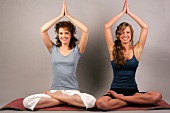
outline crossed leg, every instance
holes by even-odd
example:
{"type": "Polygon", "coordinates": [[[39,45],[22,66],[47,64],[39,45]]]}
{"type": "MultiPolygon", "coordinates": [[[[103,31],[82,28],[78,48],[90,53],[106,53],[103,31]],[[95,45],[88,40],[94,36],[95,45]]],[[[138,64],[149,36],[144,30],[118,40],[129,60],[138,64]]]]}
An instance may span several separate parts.
{"type": "Polygon", "coordinates": [[[23,104],[25,108],[33,110],[39,108],[44,108],[53,106],[57,105],[64,104],[64,103],[60,101],[53,98],[52,97],[52,93],[48,91],[45,92],[40,94],[37,94],[31,95],[27,97],[23,100],[23,104]]]}
{"type": "Polygon", "coordinates": [[[110,93],[116,98],[114,99],[110,98],[112,97],[107,96],[103,96],[99,98],[96,102],[96,104],[99,109],[106,110],[111,110],[115,109],[128,105],[129,103],[144,104],[155,104],[161,101],[162,99],[162,95],[158,92],[148,92],[143,94],[139,93],[135,93],[134,95],[130,96],[123,96],[113,91],[110,91],[110,93]]]}
{"type": "Polygon", "coordinates": [[[162,94],[158,92],[148,92],[141,94],[143,93],[135,93],[134,95],[130,96],[119,96],[119,94],[115,93],[117,92],[111,91],[109,92],[116,98],[129,103],[142,104],[156,104],[162,100],[162,94]]]}
{"type": "Polygon", "coordinates": [[[95,104],[96,99],[92,96],[88,94],[84,93],[82,93],[75,91],[77,92],[72,91],[68,91],[67,93],[67,91],[63,93],[61,91],[51,92],[47,91],[42,94],[37,94],[26,97],[23,102],[25,108],[31,109],[32,110],[40,108],[43,108],[50,107],[62,104],[67,104],[80,107],[92,108],[95,104]]]}
{"type": "Polygon", "coordinates": [[[64,104],[64,103],[57,100],[53,98],[47,98],[44,97],[40,98],[40,99],[36,105],[35,105],[34,109],[43,108],[50,107],[62,104],[64,104]]]}
{"type": "Polygon", "coordinates": [[[96,102],[97,109],[98,108],[104,110],[111,110],[122,107],[127,105],[128,103],[119,99],[112,99],[111,97],[107,96],[103,96],[99,98],[96,102]]]}
{"type": "Polygon", "coordinates": [[[41,98],[37,104],[36,104],[35,108],[40,108],[49,107],[62,104],[69,104],[74,106],[85,107],[85,106],[80,96],[76,94],[72,95],[62,94],[61,91],[57,91],[53,93],[52,93],[48,91],[44,92],[44,94],[46,94],[50,96],[52,98],[41,98]]]}

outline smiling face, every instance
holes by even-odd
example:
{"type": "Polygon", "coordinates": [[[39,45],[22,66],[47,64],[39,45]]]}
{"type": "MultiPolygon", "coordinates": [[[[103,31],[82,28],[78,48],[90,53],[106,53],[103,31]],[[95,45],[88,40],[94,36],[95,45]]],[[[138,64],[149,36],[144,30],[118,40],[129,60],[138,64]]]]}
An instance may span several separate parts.
{"type": "Polygon", "coordinates": [[[58,32],[59,40],[60,40],[62,44],[68,44],[69,45],[71,37],[71,32],[66,28],[59,28],[59,34],[58,32]]]}
{"type": "Polygon", "coordinates": [[[56,43],[57,47],[63,46],[61,45],[64,44],[68,45],[70,49],[74,48],[76,46],[76,42],[79,40],[75,37],[76,31],[76,25],[75,27],[73,23],[70,22],[72,21],[61,21],[57,23],[56,24],[54,28],[55,28],[55,33],[57,33],[56,39],[56,43]]]}
{"type": "Polygon", "coordinates": [[[116,34],[116,38],[121,41],[122,44],[126,44],[131,42],[131,45],[133,45],[133,28],[132,27],[129,23],[123,22],[117,27],[116,34]]]}
{"type": "Polygon", "coordinates": [[[120,41],[124,44],[129,43],[131,40],[131,30],[129,26],[127,26],[119,37],[120,41]]]}

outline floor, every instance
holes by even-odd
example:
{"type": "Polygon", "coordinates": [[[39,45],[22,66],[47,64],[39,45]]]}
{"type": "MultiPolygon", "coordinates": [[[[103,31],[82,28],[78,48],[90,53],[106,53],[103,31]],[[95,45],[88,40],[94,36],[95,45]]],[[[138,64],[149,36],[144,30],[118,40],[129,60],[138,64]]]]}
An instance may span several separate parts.
{"type": "MultiPolygon", "coordinates": [[[[106,111],[109,113],[113,112],[116,113],[170,113],[170,109],[166,109],[164,110],[140,110],[136,111],[138,110],[132,111],[106,111]]],[[[55,112],[60,113],[81,113],[79,112],[88,113],[94,113],[92,112],[97,113],[103,113],[103,111],[33,111],[35,113],[57,113],[55,112]]],[[[8,110],[2,110],[4,111],[0,111],[0,113],[32,113],[32,111],[20,111],[8,110]]],[[[6,104],[0,103],[0,107],[1,107],[6,104]]]]}
{"type": "MultiPolygon", "coordinates": [[[[140,113],[170,113],[170,110],[151,110],[147,111],[107,111],[108,113],[112,112],[117,113],[137,113],[135,112],[140,113]]],[[[13,111],[7,110],[5,111],[0,111],[0,113],[29,113],[33,111],[13,111]]],[[[57,113],[80,113],[80,112],[80,111],[62,111],[57,111],[57,113]]],[[[35,111],[33,112],[40,113],[56,113],[56,111],[35,111]]],[[[94,113],[92,112],[97,113],[103,113],[101,110],[101,112],[87,111],[81,111],[81,112],[82,112],[87,113],[94,113]]]]}

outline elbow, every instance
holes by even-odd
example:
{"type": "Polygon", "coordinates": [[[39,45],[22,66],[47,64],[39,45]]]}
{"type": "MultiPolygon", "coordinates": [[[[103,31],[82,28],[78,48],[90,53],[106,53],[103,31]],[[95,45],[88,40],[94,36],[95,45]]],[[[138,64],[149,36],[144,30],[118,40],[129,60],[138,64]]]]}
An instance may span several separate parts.
{"type": "Polygon", "coordinates": [[[42,27],[41,26],[40,33],[43,33],[44,31],[42,27]]]}
{"type": "Polygon", "coordinates": [[[90,32],[88,31],[90,30],[86,27],[83,31],[86,33],[90,32]]]}
{"type": "Polygon", "coordinates": [[[104,29],[108,29],[109,27],[106,23],[104,26],[104,29]]]}
{"type": "Polygon", "coordinates": [[[104,28],[105,29],[107,29],[107,25],[105,23],[104,28]]]}
{"type": "Polygon", "coordinates": [[[144,29],[148,29],[148,24],[147,24],[143,26],[144,29]]]}
{"type": "Polygon", "coordinates": [[[148,29],[148,24],[146,24],[145,29],[148,29]]]}
{"type": "Polygon", "coordinates": [[[46,29],[45,31],[43,27],[40,28],[40,33],[42,33],[46,32],[46,29]]]}

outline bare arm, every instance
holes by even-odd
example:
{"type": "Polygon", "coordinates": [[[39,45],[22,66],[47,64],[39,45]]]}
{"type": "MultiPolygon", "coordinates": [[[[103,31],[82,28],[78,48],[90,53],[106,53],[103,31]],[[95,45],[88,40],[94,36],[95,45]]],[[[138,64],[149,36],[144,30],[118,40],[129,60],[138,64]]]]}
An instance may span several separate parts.
{"type": "Polygon", "coordinates": [[[138,23],[141,28],[141,32],[140,35],[139,40],[135,46],[136,49],[137,47],[137,51],[139,52],[140,55],[142,53],[146,40],[148,32],[148,25],[142,20],[131,12],[130,12],[128,4],[128,2],[126,2],[127,10],[127,12],[126,13],[138,23]]]}
{"type": "Polygon", "coordinates": [[[111,30],[111,28],[116,21],[123,16],[126,12],[126,4],[125,6],[126,2],[126,0],[124,6],[122,10],[119,14],[115,16],[106,23],[104,27],[105,37],[106,42],[108,49],[110,53],[113,51],[114,41],[113,40],[113,36],[111,30]]]}
{"type": "Polygon", "coordinates": [[[61,14],[55,18],[48,22],[44,25],[42,26],[40,32],[44,43],[48,50],[50,51],[51,48],[53,43],[52,42],[50,39],[48,32],[49,29],[58,21],[63,17],[64,17],[64,4],[63,2],[63,6],[61,14]]]}
{"type": "Polygon", "coordinates": [[[82,33],[79,45],[78,46],[80,50],[80,53],[83,53],[85,50],[87,44],[88,38],[88,30],[87,26],[86,26],[78,20],[73,17],[69,14],[67,10],[66,3],[65,4],[65,13],[66,17],[70,19],[73,23],[75,23],[76,26],[80,29],[82,33]]]}

